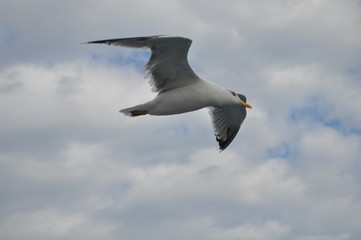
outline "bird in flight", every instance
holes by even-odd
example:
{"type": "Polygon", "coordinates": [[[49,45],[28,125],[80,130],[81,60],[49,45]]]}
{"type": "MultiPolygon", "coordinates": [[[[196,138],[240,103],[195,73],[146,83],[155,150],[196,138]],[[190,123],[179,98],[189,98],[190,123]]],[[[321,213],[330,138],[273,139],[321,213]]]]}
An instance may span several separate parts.
{"type": "Polygon", "coordinates": [[[144,71],[150,79],[150,84],[153,92],[158,92],[157,96],[149,102],[120,110],[121,113],[133,117],[149,114],[150,115],[168,115],[184,113],[204,108],[209,108],[213,129],[221,152],[233,141],[240,127],[246,116],[246,108],[253,108],[248,104],[245,96],[217,85],[201,78],[196,75],[188,63],[187,56],[192,40],[182,37],[158,35],[160,36],[152,36],[103,40],[86,42],[89,44],[104,44],[135,48],[143,48],[151,50],[151,56],[148,62],[144,67],[144,71]]]}

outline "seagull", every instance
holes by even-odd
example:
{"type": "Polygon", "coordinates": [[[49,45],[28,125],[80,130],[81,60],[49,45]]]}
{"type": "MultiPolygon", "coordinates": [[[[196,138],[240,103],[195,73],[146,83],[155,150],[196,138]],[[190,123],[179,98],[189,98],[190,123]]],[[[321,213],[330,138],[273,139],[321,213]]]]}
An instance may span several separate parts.
{"type": "Polygon", "coordinates": [[[188,52],[192,42],[190,39],[178,36],[158,35],[152,36],[112,39],[84,42],[87,44],[104,44],[134,48],[141,48],[151,50],[151,56],[148,62],[144,67],[143,70],[148,78],[153,91],[158,93],[154,99],[148,102],[120,110],[120,112],[128,116],[134,117],[148,114],[151,115],[168,115],[179,114],[197,110],[208,107],[212,122],[213,130],[221,152],[226,149],[233,140],[238,132],[246,116],[246,108],[253,108],[248,104],[245,96],[198,77],[189,65],[187,58],[188,52]]]}

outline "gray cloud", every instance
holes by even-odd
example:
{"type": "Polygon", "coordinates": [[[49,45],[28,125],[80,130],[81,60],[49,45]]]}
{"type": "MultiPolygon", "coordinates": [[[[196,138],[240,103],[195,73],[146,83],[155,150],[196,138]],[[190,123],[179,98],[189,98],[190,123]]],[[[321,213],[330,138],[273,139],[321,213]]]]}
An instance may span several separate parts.
{"type": "Polygon", "coordinates": [[[0,9],[0,46],[2,54],[0,61],[0,195],[0,236],[5,239],[227,239],[357,239],[360,235],[360,175],[361,123],[360,105],[361,87],[359,82],[361,37],[360,24],[360,1],[233,1],[226,3],[195,1],[107,1],[47,2],[34,0],[25,2],[2,2],[0,9]],[[169,34],[188,36],[194,40],[189,57],[192,65],[199,75],[245,95],[253,107],[237,137],[228,150],[219,154],[206,110],[177,116],[128,118],[118,113],[119,109],[146,101],[154,96],[138,71],[148,55],[138,51],[105,46],[79,45],[83,41],[136,35],[169,34]]]}

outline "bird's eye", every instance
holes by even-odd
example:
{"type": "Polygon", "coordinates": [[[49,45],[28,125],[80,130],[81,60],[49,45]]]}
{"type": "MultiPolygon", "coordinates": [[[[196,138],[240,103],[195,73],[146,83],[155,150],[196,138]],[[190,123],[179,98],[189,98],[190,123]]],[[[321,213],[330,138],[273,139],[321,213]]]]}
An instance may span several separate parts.
{"type": "Polygon", "coordinates": [[[235,92],[231,91],[230,91],[233,96],[237,96],[237,94],[235,92]]]}

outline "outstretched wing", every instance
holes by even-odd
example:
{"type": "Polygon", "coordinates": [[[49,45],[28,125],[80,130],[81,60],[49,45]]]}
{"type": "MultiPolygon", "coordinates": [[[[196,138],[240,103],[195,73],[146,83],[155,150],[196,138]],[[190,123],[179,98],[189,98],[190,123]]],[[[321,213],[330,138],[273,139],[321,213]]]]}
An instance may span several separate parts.
{"type": "Polygon", "coordinates": [[[189,65],[187,58],[187,55],[192,42],[191,40],[183,37],[163,36],[150,36],[146,37],[127,38],[103,40],[87,42],[88,43],[102,43],[110,45],[138,48],[146,48],[150,49],[152,53],[149,62],[144,66],[144,70],[150,78],[150,83],[154,92],[164,92],[168,90],[185,86],[193,83],[199,79],[199,78],[193,71],[189,65]]]}
{"type": "Polygon", "coordinates": [[[217,107],[210,107],[210,114],[212,119],[212,123],[217,142],[219,143],[219,147],[222,152],[233,140],[237,134],[246,116],[246,110],[244,106],[240,105],[224,107],[223,108],[217,107]]]}

